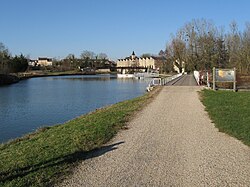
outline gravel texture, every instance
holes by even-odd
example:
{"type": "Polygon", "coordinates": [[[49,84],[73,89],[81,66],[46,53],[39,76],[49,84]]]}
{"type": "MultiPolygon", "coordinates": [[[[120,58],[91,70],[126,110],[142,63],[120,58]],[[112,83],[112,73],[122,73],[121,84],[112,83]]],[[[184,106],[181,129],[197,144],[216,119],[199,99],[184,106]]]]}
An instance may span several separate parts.
{"type": "Polygon", "coordinates": [[[206,113],[197,93],[201,88],[197,86],[166,86],[154,100],[140,112],[128,124],[128,129],[120,132],[111,142],[92,154],[89,159],[84,160],[74,171],[73,174],[57,186],[103,186],[115,186],[119,187],[126,186],[212,186],[250,186],[250,148],[239,141],[223,133],[218,132],[206,113]]]}

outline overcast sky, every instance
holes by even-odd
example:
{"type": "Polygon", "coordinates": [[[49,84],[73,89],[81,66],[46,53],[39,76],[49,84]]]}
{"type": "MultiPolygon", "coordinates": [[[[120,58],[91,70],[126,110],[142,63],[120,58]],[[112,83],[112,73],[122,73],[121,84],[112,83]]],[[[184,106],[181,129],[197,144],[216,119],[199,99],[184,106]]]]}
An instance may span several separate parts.
{"type": "Polygon", "coordinates": [[[157,54],[160,50],[165,48],[166,43],[170,38],[171,33],[174,33],[186,23],[194,19],[199,19],[204,18],[208,20],[212,20],[217,27],[224,26],[227,30],[230,24],[233,20],[237,22],[240,30],[243,30],[246,22],[250,22],[250,1],[246,0],[175,0],[171,1],[165,0],[0,0],[0,40],[9,50],[13,55],[22,53],[28,55],[32,58],[42,57],[50,57],[63,58],[71,52],[77,56],[84,50],[89,50],[98,53],[104,52],[112,59],[122,58],[131,54],[133,49],[138,56],[144,53],[148,53],[157,54]]]}

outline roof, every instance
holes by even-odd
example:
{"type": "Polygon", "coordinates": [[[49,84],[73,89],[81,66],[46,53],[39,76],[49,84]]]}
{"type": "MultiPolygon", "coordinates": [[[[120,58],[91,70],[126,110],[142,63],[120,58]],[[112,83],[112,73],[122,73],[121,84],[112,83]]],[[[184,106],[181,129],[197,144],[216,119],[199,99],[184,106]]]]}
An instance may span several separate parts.
{"type": "Polygon", "coordinates": [[[42,57],[38,57],[38,60],[48,60],[48,61],[52,60],[52,58],[42,57]]]}

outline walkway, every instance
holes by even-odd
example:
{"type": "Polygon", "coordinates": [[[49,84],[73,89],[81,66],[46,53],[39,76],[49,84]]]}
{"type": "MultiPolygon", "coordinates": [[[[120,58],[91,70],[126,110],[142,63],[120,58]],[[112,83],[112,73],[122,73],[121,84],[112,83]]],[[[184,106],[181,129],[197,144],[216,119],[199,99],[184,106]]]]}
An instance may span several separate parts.
{"type": "Polygon", "coordinates": [[[239,141],[223,133],[218,132],[209,119],[204,107],[199,100],[197,91],[199,91],[201,87],[177,86],[165,86],[157,98],[136,116],[128,125],[128,130],[124,130],[117,135],[110,144],[104,147],[91,158],[82,162],[75,170],[72,176],[67,180],[63,182],[60,186],[148,186],[250,186],[250,148],[244,145],[239,141]]]}
{"type": "Polygon", "coordinates": [[[177,80],[174,80],[168,83],[167,82],[167,86],[197,86],[197,83],[193,75],[182,75],[181,78],[177,78],[177,80]]]}

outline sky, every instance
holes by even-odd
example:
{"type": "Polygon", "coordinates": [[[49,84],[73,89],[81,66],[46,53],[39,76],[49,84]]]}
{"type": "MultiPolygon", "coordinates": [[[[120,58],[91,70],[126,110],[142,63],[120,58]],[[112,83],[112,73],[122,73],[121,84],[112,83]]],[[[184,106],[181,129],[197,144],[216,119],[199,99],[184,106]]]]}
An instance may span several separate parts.
{"type": "Polygon", "coordinates": [[[106,53],[108,57],[114,60],[128,56],[134,51],[138,57],[144,53],[157,54],[161,49],[165,49],[166,44],[174,33],[188,22],[194,19],[206,19],[213,22],[218,27],[223,27],[227,30],[231,21],[236,21],[240,30],[244,30],[246,22],[250,22],[250,15],[249,11],[250,5],[250,0],[162,0],[0,0],[0,41],[8,48],[12,55],[17,55],[22,54],[30,56],[30,58],[35,59],[39,57],[64,58],[69,54],[75,54],[78,58],[83,50],[88,50],[97,53],[106,53]]]}

